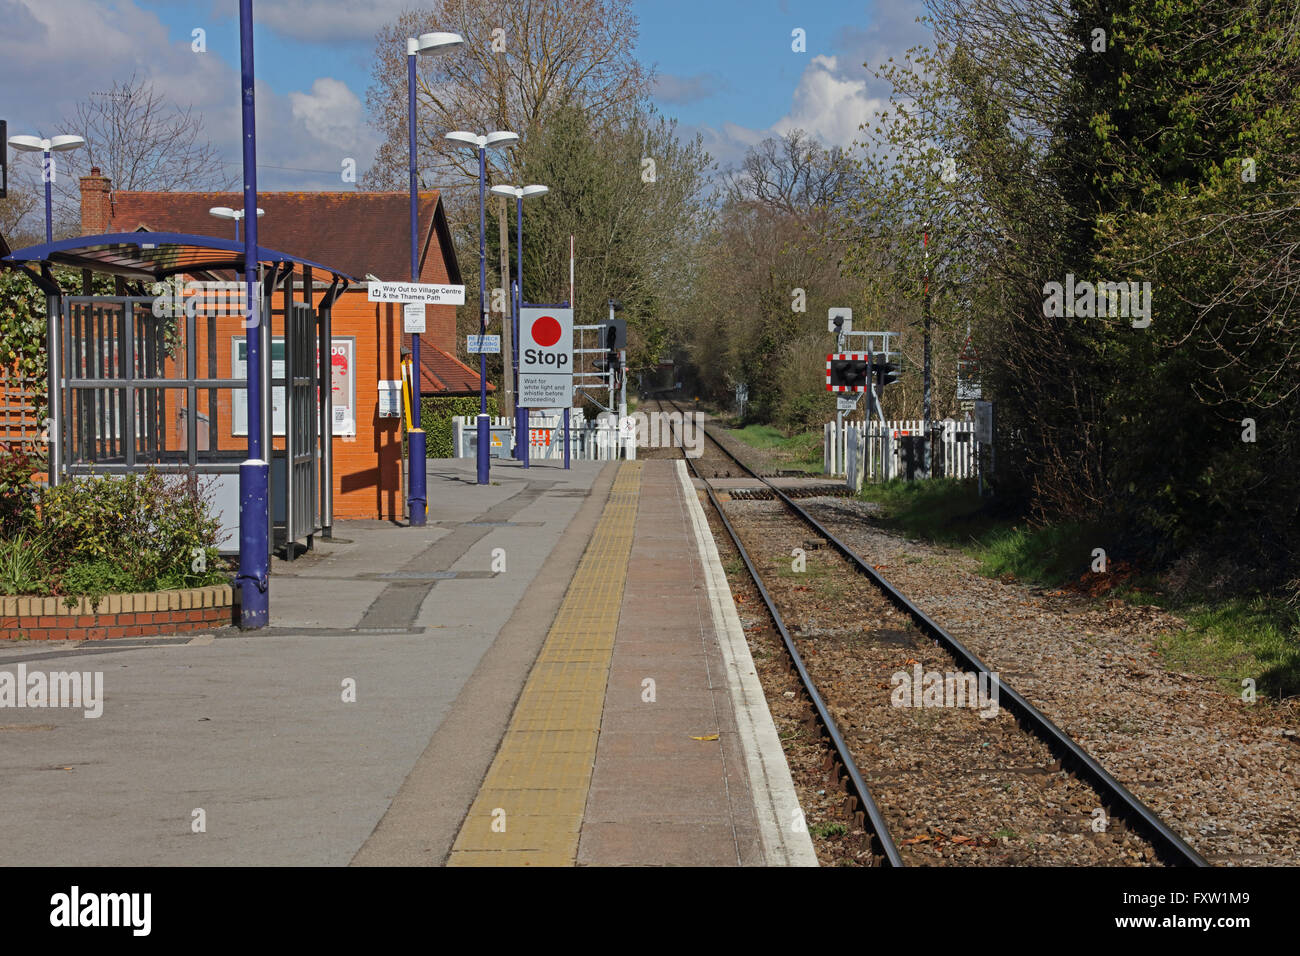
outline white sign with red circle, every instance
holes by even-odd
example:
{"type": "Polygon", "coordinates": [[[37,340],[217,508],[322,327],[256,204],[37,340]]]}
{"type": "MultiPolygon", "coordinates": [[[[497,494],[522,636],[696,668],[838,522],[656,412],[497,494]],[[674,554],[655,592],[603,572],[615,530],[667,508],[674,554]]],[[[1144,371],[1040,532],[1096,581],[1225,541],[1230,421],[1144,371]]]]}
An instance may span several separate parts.
{"type": "Polygon", "coordinates": [[[573,380],[573,312],[571,308],[527,307],[520,310],[519,404],[527,408],[568,407],[572,404],[573,380]]]}

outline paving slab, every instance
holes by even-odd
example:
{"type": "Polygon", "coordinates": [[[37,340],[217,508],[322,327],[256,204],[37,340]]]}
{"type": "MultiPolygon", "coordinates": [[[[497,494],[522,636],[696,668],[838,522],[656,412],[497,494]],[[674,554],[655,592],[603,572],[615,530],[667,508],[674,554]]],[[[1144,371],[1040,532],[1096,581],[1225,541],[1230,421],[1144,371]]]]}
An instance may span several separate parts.
{"type": "Polygon", "coordinates": [[[0,708],[0,865],[339,865],[351,862],[441,863],[495,750],[511,708],[603,504],[612,472],[604,463],[574,462],[570,472],[546,462],[525,470],[515,462],[493,461],[492,485],[476,485],[473,461],[429,461],[429,526],[417,529],[383,522],[338,522],[333,541],[317,538],[315,550],[293,562],[276,561],[271,584],[271,627],[259,632],[220,631],[149,640],[50,644],[0,640],[0,670],[90,671],[103,673],[103,715],[92,719],[71,708],[0,708]],[[496,548],[504,554],[505,570],[492,568],[496,548]]]}
{"type": "Polygon", "coordinates": [[[788,811],[798,809],[789,775],[699,501],[680,461],[653,460],[622,464],[605,510],[517,705],[499,751],[447,860],[454,866],[545,865],[816,865],[811,843],[801,827],[783,835],[780,823],[795,824],[788,811]]]}

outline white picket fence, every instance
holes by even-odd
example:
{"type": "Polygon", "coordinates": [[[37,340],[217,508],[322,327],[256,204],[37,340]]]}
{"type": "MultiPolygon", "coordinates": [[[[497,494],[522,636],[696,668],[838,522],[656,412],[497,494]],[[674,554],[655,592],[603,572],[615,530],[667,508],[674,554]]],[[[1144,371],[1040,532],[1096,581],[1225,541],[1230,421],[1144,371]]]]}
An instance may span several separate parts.
{"type": "MultiPolygon", "coordinates": [[[[897,477],[908,477],[905,456],[906,439],[925,436],[925,423],[920,420],[881,422],[844,421],[842,431],[837,436],[836,423],[831,422],[824,425],[824,474],[847,477],[858,487],[865,481],[882,482],[897,477]]],[[[934,453],[933,470],[936,477],[973,478],[978,474],[975,452],[974,422],[949,420],[930,423],[938,435],[934,453]]]]}
{"type": "MultiPolygon", "coordinates": [[[[582,409],[574,407],[570,414],[570,460],[610,461],[619,458],[619,437],[617,423],[588,422],[582,409]]],[[[529,413],[529,461],[564,460],[564,427],[562,411],[556,410],[544,411],[534,410],[529,413]]],[[[452,421],[454,455],[459,458],[473,457],[475,452],[477,416],[455,416],[452,421]]],[[[515,421],[513,417],[492,417],[493,456],[510,458],[514,442],[515,421]]]]}

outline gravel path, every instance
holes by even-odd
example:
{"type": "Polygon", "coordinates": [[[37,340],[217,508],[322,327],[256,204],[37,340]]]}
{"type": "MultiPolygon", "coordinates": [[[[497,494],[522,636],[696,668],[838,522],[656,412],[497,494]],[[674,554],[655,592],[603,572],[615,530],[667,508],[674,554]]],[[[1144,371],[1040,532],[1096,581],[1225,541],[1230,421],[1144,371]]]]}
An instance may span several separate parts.
{"type": "Polygon", "coordinates": [[[1295,865],[1300,862],[1300,814],[1294,804],[1300,792],[1300,702],[1244,704],[1213,679],[1170,671],[1158,659],[1154,637],[1183,623],[1160,609],[1110,601],[1103,604],[1080,597],[991,580],[977,574],[975,560],[955,550],[906,540],[869,524],[872,504],[846,499],[810,499],[804,506],[935,620],[965,644],[1085,748],[1214,865],[1295,865]]]}

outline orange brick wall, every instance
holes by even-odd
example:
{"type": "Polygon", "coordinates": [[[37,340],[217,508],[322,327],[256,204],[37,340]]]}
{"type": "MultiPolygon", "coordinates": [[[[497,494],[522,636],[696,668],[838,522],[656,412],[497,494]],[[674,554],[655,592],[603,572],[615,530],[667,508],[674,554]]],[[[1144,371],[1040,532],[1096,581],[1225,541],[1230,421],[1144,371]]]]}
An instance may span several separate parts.
{"type": "MultiPolygon", "coordinates": [[[[399,519],[404,516],[401,419],[378,417],[378,384],[381,379],[401,381],[399,346],[402,324],[400,304],[370,303],[364,287],[342,294],[332,309],[331,337],[354,339],[354,363],[356,436],[334,436],[333,504],[335,518],[399,519]]],[[[216,324],[217,378],[231,376],[231,340],[245,336],[238,316],[220,316],[216,324]]],[[[218,393],[218,418],[210,427],[211,447],[230,448],[244,445],[245,438],[233,436],[233,411],[230,391],[218,393]]],[[[207,348],[206,321],[197,322],[200,375],[206,374],[207,348]]],[[[271,337],[283,335],[283,316],[272,315],[271,337]]],[[[176,419],[175,403],[181,393],[168,393],[168,422],[176,419]]],[[[207,415],[207,392],[199,391],[198,410],[207,415]]],[[[284,449],[284,436],[272,436],[273,448],[284,449]]],[[[282,293],[274,295],[274,308],[281,307],[282,293]]],[[[314,304],[319,304],[324,292],[314,294],[314,304]]]]}
{"type": "Polygon", "coordinates": [[[369,302],[364,288],[343,294],[332,310],[332,333],[334,337],[355,336],[356,437],[334,437],[334,513],[337,518],[401,518],[405,512],[402,495],[401,418],[378,418],[378,384],[380,380],[401,380],[399,347],[402,325],[402,305],[369,302]]]}

